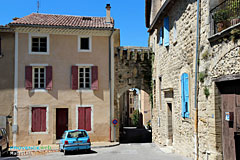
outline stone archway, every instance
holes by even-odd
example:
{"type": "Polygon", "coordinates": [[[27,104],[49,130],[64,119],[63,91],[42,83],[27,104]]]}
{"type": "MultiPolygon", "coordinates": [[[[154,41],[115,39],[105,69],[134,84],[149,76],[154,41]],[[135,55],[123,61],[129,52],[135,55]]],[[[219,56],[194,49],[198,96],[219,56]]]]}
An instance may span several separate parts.
{"type": "MultiPolygon", "coordinates": [[[[150,95],[151,91],[152,71],[152,58],[153,54],[149,48],[141,47],[117,47],[119,48],[115,48],[114,65],[115,69],[114,74],[114,118],[116,118],[120,120],[121,113],[122,113],[120,109],[120,98],[123,94],[123,93],[132,88],[138,88],[139,90],[143,90],[150,95]]],[[[116,129],[117,130],[116,135],[116,137],[119,137],[119,127],[122,127],[118,125],[116,129]]]]}

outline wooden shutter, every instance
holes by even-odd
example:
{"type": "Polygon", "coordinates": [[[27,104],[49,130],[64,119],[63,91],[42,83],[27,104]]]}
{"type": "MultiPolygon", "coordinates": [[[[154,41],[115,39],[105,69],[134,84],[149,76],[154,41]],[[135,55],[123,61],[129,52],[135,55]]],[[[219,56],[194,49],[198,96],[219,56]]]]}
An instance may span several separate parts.
{"type": "Polygon", "coordinates": [[[78,110],[78,129],[85,129],[85,111],[84,107],[79,107],[78,110]]]}
{"type": "Polygon", "coordinates": [[[182,106],[182,113],[181,114],[184,119],[185,115],[185,101],[184,88],[184,74],[182,74],[181,79],[181,100],[182,104],[181,102],[182,106]]]}
{"type": "Polygon", "coordinates": [[[32,132],[45,132],[46,130],[46,107],[33,107],[32,110],[32,132]]]}
{"type": "Polygon", "coordinates": [[[78,129],[83,129],[87,131],[91,131],[91,107],[79,107],[78,110],[78,129]]]}
{"type": "Polygon", "coordinates": [[[72,76],[71,74],[72,84],[72,88],[73,90],[77,90],[78,88],[78,66],[72,66],[72,70],[71,68],[72,74],[71,72],[72,76]]]}
{"type": "Polygon", "coordinates": [[[92,77],[91,78],[92,82],[91,87],[92,90],[98,90],[99,86],[98,88],[98,66],[93,66],[92,65],[91,70],[92,76],[91,74],[92,77]]]}
{"type": "Polygon", "coordinates": [[[85,126],[86,131],[91,131],[91,107],[85,107],[85,113],[86,115],[85,118],[86,116],[86,120],[85,123],[86,121],[85,126]]]}
{"type": "Polygon", "coordinates": [[[184,91],[185,99],[184,97],[185,101],[185,118],[189,118],[189,79],[188,74],[185,73],[184,76],[184,91]]]}
{"type": "Polygon", "coordinates": [[[46,130],[46,107],[41,107],[40,110],[40,123],[41,121],[40,126],[41,126],[40,129],[41,132],[45,132],[46,130]]]}
{"type": "Polygon", "coordinates": [[[163,28],[161,27],[160,26],[159,35],[159,45],[162,45],[163,43],[163,34],[162,31],[163,33],[163,28]]]}
{"type": "Polygon", "coordinates": [[[25,88],[29,90],[33,89],[32,88],[32,66],[25,66],[25,88]]]}
{"type": "Polygon", "coordinates": [[[169,46],[169,17],[165,17],[164,20],[164,46],[169,46]]]}
{"type": "Polygon", "coordinates": [[[46,69],[46,89],[48,90],[52,90],[52,83],[53,85],[52,78],[52,66],[47,66],[46,69]]]}

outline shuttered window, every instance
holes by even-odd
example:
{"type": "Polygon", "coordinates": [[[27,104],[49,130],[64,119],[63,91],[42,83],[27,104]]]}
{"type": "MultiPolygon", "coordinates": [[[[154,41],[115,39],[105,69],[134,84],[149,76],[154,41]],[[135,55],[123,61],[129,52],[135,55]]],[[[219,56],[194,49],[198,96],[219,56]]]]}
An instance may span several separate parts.
{"type": "Polygon", "coordinates": [[[164,46],[169,46],[169,17],[165,17],[164,20],[164,46]]]}
{"type": "Polygon", "coordinates": [[[78,129],[83,129],[87,131],[91,131],[91,107],[79,107],[78,110],[78,129]]]}
{"type": "Polygon", "coordinates": [[[52,78],[52,66],[41,67],[37,67],[27,66],[25,68],[25,88],[30,90],[33,89],[44,89],[51,90],[52,88],[52,83],[53,85],[52,78]]]}
{"type": "Polygon", "coordinates": [[[183,73],[181,77],[181,94],[182,110],[182,117],[185,118],[189,118],[189,77],[187,73],[183,73]]]}
{"type": "Polygon", "coordinates": [[[72,88],[73,90],[82,89],[87,89],[98,90],[99,85],[98,84],[98,68],[97,66],[85,67],[72,66],[72,88]]]}
{"type": "Polygon", "coordinates": [[[31,131],[34,132],[46,132],[46,107],[32,107],[32,124],[31,131]]]}
{"type": "Polygon", "coordinates": [[[163,43],[163,29],[164,28],[160,27],[159,32],[159,45],[162,45],[163,43]]]}

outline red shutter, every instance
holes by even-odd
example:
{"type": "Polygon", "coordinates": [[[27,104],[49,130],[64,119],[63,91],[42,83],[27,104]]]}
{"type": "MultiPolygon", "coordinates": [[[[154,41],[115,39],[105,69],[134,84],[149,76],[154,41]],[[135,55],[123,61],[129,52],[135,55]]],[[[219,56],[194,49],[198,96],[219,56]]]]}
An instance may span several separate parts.
{"type": "Polygon", "coordinates": [[[93,90],[98,90],[99,86],[98,88],[98,66],[92,66],[91,69],[92,74],[91,77],[92,75],[91,79],[92,81],[91,88],[93,90]]]}
{"type": "Polygon", "coordinates": [[[78,110],[78,129],[85,129],[85,111],[84,107],[79,107],[78,110]]]}
{"type": "Polygon", "coordinates": [[[46,89],[48,90],[52,90],[52,83],[53,85],[52,78],[52,66],[47,66],[46,69],[46,89]]]}
{"type": "Polygon", "coordinates": [[[41,121],[40,119],[41,124],[40,122],[41,127],[40,130],[41,132],[45,132],[46,130],[46,107],[41,107],[40,110],[40,115],[41,121]]]}
{"type": "Polygon", "coordinates": [[[78,88],[78,66],[72,66],[72,78],[71,76],[72,80],[72,88],[73,90],[77,90],[78,88]]]}
{"type": "Polygon", "coordinates": [[[25,66],[25,88],[29,90],[33,89],[32,88],[32,66],[25,66]]]}
{"type": "Polygon", "coordinates": [[[86,107],[85,109],[86,117],[86,121],[85,125],[86,127],[85,126],[86,131],[91,131],[91,107],[86,107]]]}
{"type": "Polygon", "coordinates": [[[33,107],[32,110],[32,132],[45,132],[46,130],[46,107],[33,107]]]}

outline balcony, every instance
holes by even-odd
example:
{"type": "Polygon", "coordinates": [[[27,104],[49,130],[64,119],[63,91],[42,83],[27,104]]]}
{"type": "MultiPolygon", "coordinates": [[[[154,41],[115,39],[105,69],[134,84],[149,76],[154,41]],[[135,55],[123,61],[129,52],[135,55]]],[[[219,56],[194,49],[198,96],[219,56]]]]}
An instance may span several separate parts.
{"type": "Polygon", "coordinates": [[[224,1],[212,9],[210,12],[212,19],[212,34],[215,34],[221,32],[226,29],[239,23],[240,23],[240,0],[226,0],[224,1]]]}

